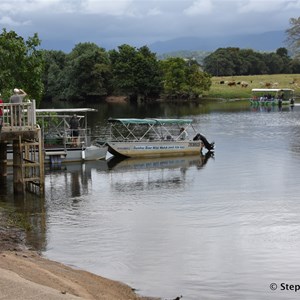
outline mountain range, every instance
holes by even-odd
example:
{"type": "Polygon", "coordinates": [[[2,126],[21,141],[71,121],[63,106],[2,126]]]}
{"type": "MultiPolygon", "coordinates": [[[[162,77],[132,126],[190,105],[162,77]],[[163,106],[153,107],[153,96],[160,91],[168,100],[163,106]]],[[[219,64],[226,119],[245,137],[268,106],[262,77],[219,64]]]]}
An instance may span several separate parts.
{"type": "MultiPolygon", "coordinates": [[[[286,38],[284,31],[274,31],[270,32],[266,32],[259,34],[231,35],[227,35],[207,37],[196,37],[192,36],[188,37],[183,37],[162,41],[158,41],[147,45],[151,51],[159,55],[170,52],[187,51],[194,51],[213,52],[219,48],[236,47],[243,49],[252,49],[255,51],[274,51],[281,47],[285,47],[284,41],[286,38]]],[[[75,46],[77,44],[70,39],[56,40],[44,39],[42,42],[42,48],[49,50],[59,50],[69,53],[75,46]]],[[[118,47],[99,43],[99,46],[109,50],[118,47]]],[[[118,46],[124,43],[119,43],[118,46]]],[[[131,46],[130,42],[127,43],[131,46]]]]}
{"type": "Polygon", "coordinates": [[[198,50],[203,51],[209,51],[209,52],[217,50],[218,48],[235,47],[243,49],[252,49],[255,51],[277,51],[275,50],[282,47],[286,47],[285,42],[286,37],[284,31],[273,31],[259,34],[236,35],[230,36],[208,37],[183,37],[169,40],[165,41],[159,41],[149,45],[148,46],[150,50],[158,54],[179,51],[194,51],[198,50]]]}

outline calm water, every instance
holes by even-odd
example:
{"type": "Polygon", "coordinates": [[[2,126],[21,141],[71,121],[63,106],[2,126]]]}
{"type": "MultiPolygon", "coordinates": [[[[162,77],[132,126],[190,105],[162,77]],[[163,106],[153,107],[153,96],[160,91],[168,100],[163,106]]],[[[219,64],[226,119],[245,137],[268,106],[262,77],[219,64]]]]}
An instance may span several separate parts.
{"type": "Polygon", "coordinates": [[[42,251],[46,257],[117,280],[122,281],[137,289],[140,294],[172,299],[183,294],[183,299],[295,299],[300,292],[281,290],[280,284],[300,284],[300,203],[299,199],[300,189],[300,107],[286,108],[279,112],[277,108],[268,111],[251,109],[247,102],[226,103],[182,106],[158,105],[152,107],[102,106],[96,114],[89,116],[96,135],[103,130],[103,125],[108,117],[192,117],[207,138],[216,142],[216,152],[213,158],[198,157],[140,161],[129,160],[109,165],[102,161],[85,164],[70,164],[58,170],[46,170],[46,199],[37,200],[33,195],[26,195],[25,201],[12,196],[11,185],[4,182],[0,200],[6,204],[16,206],[36,228],[27,237],[33,247],[42,251]],[[270,283],[277,283],[277,291],[270,291],[270,283]]]}

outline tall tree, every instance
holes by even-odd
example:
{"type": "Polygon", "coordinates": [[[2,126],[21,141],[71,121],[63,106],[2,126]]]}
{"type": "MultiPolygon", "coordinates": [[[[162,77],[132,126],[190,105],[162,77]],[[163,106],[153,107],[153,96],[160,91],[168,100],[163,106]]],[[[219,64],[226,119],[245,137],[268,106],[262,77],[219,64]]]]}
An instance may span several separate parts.
{"type": "Polygon", "coordinates": [[[21,88],[26,91],[30,98],[39,101],[43,93],[42,72],[43,74],[43,58],[42,51],[37,49],[40,44],[40,41],[37,34],[25,40],[20,36],[18,36],[16,32],[12,31],[7,32],[5,28],[0,35],[0,89],[5,99],[8,99],[14,87],[21,88]]]}
{"type": "Polygon", "coordinates": [[[291,18],[290,21],[290,28],[286,30],[287,38],[287,42],[291,50],[295,57],[300,58],[300,17],[296,18],[291,18]]]}
{"type": "Polygon", "coordinates": [[[65,88],[66,82],[64,74],[64,70],[66,66],[67,62],[67,54],[61,51],[51,50],[52,51],[44,50],[44,70],[43,74],[44,92],[43,99],[50,99],[56,100],[60,99],[61,95],[62,95],[65,88]]]}
{"type": "Polygon", "coordinates": [[[134,47],[125,44],[118,47],[118,50],[112,50],[109,52],[112,65],[114,89],[116,93],[122,93],[127,95],[132,101],[136,101],[139,97],[147,100],[147,99],[158,96],[162,89],[160,67],[155,54],[150,51],[148,47],[144,46],[138,49],[134,47]]]}
{"type": "Polygon", "coordinates": [[[163,73],[164,91],[167,97],[172,98],[186,98],[190,99],[197,98],[205,91],[209,90],[211,83],[210,75],[202,71],[200,67],[196,61],[190,59],[186,60],[182,58],[169,58],[161,62],[163,73]]]}
{"type": "Polygon", "coordinates": [[[64,75],[67,81],[63,95],[68,100],[76,99],[87,100],[99,99],[100,98],[107,95],[109,92],[111,72],[109,56],[105,49],[99,47],[93,43],[78,43],[68,56],[68,61],[67,66],[64,70],[64,75]]]}

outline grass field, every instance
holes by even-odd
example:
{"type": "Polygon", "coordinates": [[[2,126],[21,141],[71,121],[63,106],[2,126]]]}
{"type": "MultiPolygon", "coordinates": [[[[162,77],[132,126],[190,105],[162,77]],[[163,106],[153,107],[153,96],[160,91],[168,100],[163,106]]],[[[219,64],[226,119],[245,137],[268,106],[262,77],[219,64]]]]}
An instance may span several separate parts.
{"type": "Polygon", "coordinates": [[[205,93],[203,96],[211,98],[234,99],[248,99],[251,95],[251,89],[256,88],[265,88],[267,83],[271,84],[270,88],[290,88],[295,90],[295,95],[299,101],[300,95],[300,74],[277,74],[275,75],[266,75],[244,76],[234,76],[212,77],[212,85],[209,92],[205,93]],[[242,87],[242,85],[236,83],[240,83],[243,82],[249,83],[247,87],[242,87]],[[236,85],[230,86],[227,83],[235,81],[236,85]],[[220,82],[225,82],[221,85],[220,82]]]}

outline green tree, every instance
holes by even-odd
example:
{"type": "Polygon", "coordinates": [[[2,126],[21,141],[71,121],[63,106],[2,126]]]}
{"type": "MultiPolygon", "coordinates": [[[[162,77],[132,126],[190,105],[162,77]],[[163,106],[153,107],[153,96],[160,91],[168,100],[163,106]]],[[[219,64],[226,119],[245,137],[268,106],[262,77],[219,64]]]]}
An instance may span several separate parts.
{"type": "Polygon", "coordinates": [[[98,99],[109,94],[110,90],[111,66],[108,54],[104,49],[99,47],[93,43],[80,43],[74,47],[74,48],[68,56],[67,66],[64,68],[63,75],[66,80],[65,88],[63,93],[63,97],[68,100],[89,100],[98,99]]]}
{"type": "Polygon", "coordinates": [[[239,69],[241,64],[241,63],[240,59],[238,55],[239,51],[239,48],[220,48],[205,58],[204,61],[205,71],[211,74],[218,76],[232,76],[236,75],[238,67],[239,69]]]}
{"type": "Polygon", "coordinates": [[[160,66],[156,58],[156,55],[150,51],[148,47],[144,46],[138,49],[134,47],[125,44],[118,47],[118,50],[111,50],[109,53],[112,65],[113,77],[113,84],[115,93],[119,93],[124,94],[129,97],[131,101],[136,101],[140,98],[147,100],[158,96],[162,90],[160,66]]]}
{"type": "Polygon", "coordinates": [[[44,70],[43,74],[44,92],[43,99],[48,100],[46,99],[56,100],[60,99],[61,95],[63,94],[66,82],[64,75],[64,69],[66,68],[67,60],[67,54],[61,51],[56,51],[52,50],[50,51],[44,50],[44,70]]]}
{"type": "Polygon", "coordinates": [[[290,21],[290,28],[286,30],[287,38],[287,40],[286,40],[291,50],[295,57],[300,58],[300,17],[296,18],[291,18],[290,21]]]}
{"type": "Polygon", "coordinates": [[[192,99],[197,98],[205,91],[209,90],[211,83],[210,75],[202,71],[200,67],[196,61],[190,59],[186,60],[182,58],[169,58],[161,62],[163,74],[164,92],[168,98],[185,98],[192,99]]]}
{"type": "Polygon", "coordinates": [[[176,97],[184,93],[185,81],[186,80],[185,75],[185,69],[186,63],[184,59],[182,58],[169,58],[161,62],[162,69],[163,73],[163,77],[164,91],[169,97],[176,97]]]}
{"type": "Polygon", "coordinates": [[[42,72],[43,74],[43,58],[42,51],[37,49],[40,44],[40,41],[37,34],[25,40],[20,36],[17,35],[16,32],[12,31],[7,32],[4,28],[0,36],[0,88],[5,100],[6,98],[7,100],[15,87],[24,89],[30,98],[38,101],[39,103],[43,93],[42,72]]]}

